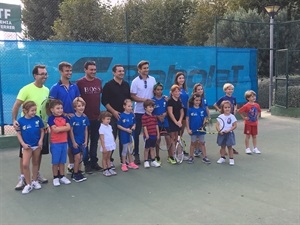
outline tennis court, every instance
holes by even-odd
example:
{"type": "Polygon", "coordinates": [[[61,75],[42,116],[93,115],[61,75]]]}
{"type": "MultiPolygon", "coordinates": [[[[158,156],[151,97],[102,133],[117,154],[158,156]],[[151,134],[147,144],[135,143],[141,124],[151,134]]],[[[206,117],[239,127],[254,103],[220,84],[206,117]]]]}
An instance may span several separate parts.
{"type": "Polygon", "coordinates": [[[245,155],[244,147],[243,123],[239,120],[237,129],[235,133],[237,142],[236,148],[240,154],[235,156],[235,165],[229,167],[228,163],[220,165],[216,163],[219,157],[215,135],[207,135],[206,139],[208,156],[213,163],[209,165],[202,163],[200,159],[196,159],[194,164],[169,165],[166,161],[166,152],[162,153],[163,163],[161,168],[156,168],[133,170],[125,173],[120,170],[119,161],[116,162],[118,175],[113,177],[105,177],[100,173],[89,174],[87,181],[80,183],[73,182],[69,185],[62,185],[56,188],[52,184],[50,159],[49,155],[43,158],[41,172],[49,179],[49,183],[42,186],[42,190],[35,190],[27,195],[22,195],[20,191],[14,190],[19,172],[18,165],[18,149],[2,149],[0,153],[1,206],[0,211],[0,225],[19,224],[103,224],[137,224],[144,225],[185,224],[230,225],[235,224],[294,225],[299,224],[300,198],[299,199],[300,125],[300,119],[271,116],[268,112],[263,112],[259,125],[258,145],[262,153],[261,155],[245,155]]]}

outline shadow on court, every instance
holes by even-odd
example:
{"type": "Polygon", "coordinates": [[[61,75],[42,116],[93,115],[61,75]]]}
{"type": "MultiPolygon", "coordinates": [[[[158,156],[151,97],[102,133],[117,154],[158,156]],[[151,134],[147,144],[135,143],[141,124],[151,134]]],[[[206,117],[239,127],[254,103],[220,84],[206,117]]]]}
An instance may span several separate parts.
{"type": "MultiPolygon", "coordinates": [[[[37,224],[103,224],[137,224],[141,225],[186,224],[205,224],[209,225],[238,224],[251,224],[294,225],[299,224],[299,169],[300,123],[299,119],[272,116],[265,111],[259,122],[258,146],[262,153],[261,155],[245,155],[244,147],[243,123],[239,120],[237,130],[235,131],[237,144],[235,148],[241,153],[235,156],[235,165],[229,167],[228,163],[220,165],[216,163],[219,157],[219,149],[216,143],[216,135],[206,135],[208,157],[213,163],[207,166],[201,160],[196,158],[194,164],[169,165],[166,161],[166,153],[162,151],[162,168],[156,168],[132,170],[126,173],[121,171],[119,161],[116,152],[115,156],[118,175],[113,177],[104,177],[101,172],[87,175],[87,181],[80,183],[73,182],[69,185],[53,186],[50,161],[50,155],[44,156],[41,171],[49,180],[48,184],[42,185],[42,190],[33,190],[30,194],[22,195],[20,191],[14,191],[19,172],[18,165],[18,149],[2,149],[0,153],[0,185],[1,196],[0,225],[37,224]]],[[[189,142],[188,137],[185,133],[185,141],[189,142]]]]}

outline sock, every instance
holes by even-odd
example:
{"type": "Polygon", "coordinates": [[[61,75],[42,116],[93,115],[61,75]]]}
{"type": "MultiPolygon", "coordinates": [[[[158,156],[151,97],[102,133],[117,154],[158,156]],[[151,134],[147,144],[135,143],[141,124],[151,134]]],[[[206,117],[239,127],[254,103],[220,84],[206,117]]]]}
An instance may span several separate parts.
{"type": "Polygon", "coordinates": [[[224,156],[221,157],[224,159],[226,159],[226,157],[224,156]]]}
{"type": "Polygon", "coordinates": [[[58,174],[57,176],[52,176],[55,178],[53,179],[59,178],[58,174]]]}
{"type": "Polygon", "coordinates": [[[160,157],[156,157],[157,161],[160,161],[160,157]]]}

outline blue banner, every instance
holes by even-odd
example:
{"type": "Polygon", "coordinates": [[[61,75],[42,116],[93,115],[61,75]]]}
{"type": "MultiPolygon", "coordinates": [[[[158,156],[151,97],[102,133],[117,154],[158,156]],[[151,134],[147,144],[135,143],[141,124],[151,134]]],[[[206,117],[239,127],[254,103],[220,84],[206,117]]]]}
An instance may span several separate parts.
{"type": "Polygon", "coordinates": [[[112,68],[114,64],[123,64],[126,72],[126,80],[130,82],[133,78],[137,76],[137,63],[142,60],[146,60],[150,62],[150,74],[164,84],[164,93],[168,94],[171,86],[174,82],[175,72],[182,71],[186,73],[186,81],[190,94],[195,83],[201,82],[204,85],[205,95],[210,106],[214,104],[218,98],[224,95],[222,88],[224,83],[229,82],[235,86],[234,94],[237,98],[237,103],[244,103],[244,91],[251,89],[257,92],[256,56],[257,52],[256,49],[223,48],[207,47],[173,46],[157,46],[130,44],[93,43],[73,42],[62,42],[0,41],[1,66],[0,70],[1,80],[1,89],[2,101],[0,105],[0,113],[4,115],[0,125],[7,124],[11,124],[11,110],[19,89],[25,85],[33,81],[32,70],[35,64],[42,64],[46,65],[49,76],[45,86],[50,87],[61,78],[58,69],[58,64],[62,61],[67,61],[73,65],[73,71],[72,80],[75,81],[84,75],[83,64],[89,60],[94,60],[97,64],[97,76],[103,80],[103,84],[112,78],[112,68]]]}

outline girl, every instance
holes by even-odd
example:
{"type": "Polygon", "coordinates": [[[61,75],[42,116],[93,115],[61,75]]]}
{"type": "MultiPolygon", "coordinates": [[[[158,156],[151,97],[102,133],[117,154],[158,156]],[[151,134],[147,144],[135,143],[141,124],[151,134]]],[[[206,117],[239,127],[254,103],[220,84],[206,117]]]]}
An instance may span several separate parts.
{"type": "Polygon", "coordinates": [[[183,107],[184,113],[182,126],[180,132],[180,136],[182,136],[184,132],[186,122],[185,124],[185,122],[186,112],[187,114],[188,102],[189,96],[187,90],[185,76],[183,72],[177,72],[175,77],[174,84],[178,85],[180,88],[180,97],[183,107]]]}
{"type": "Polygon", "coordinates": [[[193,154],[194,156],[194,151],[197,141],[198,140],[199,140],[200,148],[202,149],[203,157],[202,161],[205,163],[209,164],[211,163],[209,159],[207,158],[206,153],[205,139],[205,134],[206,133],[197,131],[197,130],[201,130],[204,125],[205,125],[207,115],[206,110],[202,105],[201,100],[201,96],[198,94],[193,94],[189,101],[189,108],[187,113],[186,122],[187,130],[191,137],[190,154],[190,158],[188,159],[188,163],[193,163],[194,161],[193,154]]]}
{"type": "Polygon", "coordinates": [[[134,169],[138,169],[139,167],[133,162],[133,158],[131,154],[130,155],[128,150],[129,146],[130,142],[131,144],[131,139],[130,137],[135,129],[135,119],[134,115],[132,111],[132,103],[130,99],[125,99],[123,103],[124,111],[124,112],[120,114],[120,117],[118,121],[118,125],[117,126],[120,131],[120,141],[123,146],[123,147],[119,149],[122,149],[121,157],[122,163],[121,169],[123,172],[127,172],[129,168],[134,169]],[[128,167],[126,164],[126,160],[127,156],[129,162],[128,167]]]}
{"type": "Polygon", "coordinates": [[[102,156],[103,175],[107,177],[111,176],[112,175],[117,175],[117,174],[110,166],[110,156],[112,151],[116,149],[116,145],[112,131],[112,128],[110,124],[111,119],[112,115],[109,111],[104,111],[100,113],[100,118],[101,124],[99,130],[100,148],[100,152],[102,152],[103,158],[102,156]]]}
{"type": "Polygon", "coordinates": [[[75,112],[74,116],[70,118],[70,123],[71,129],[69,135],[70,133],[70,139],[71,143],[69,143],[69,146],[72,146],[71,151],[72,149],[72,154],[74,157],[74,166],[73,171],[72,178],[75,182],[79,182],[83,181],[87,179],[82,173],[80,169],[81,157],[82,155],[84,161],[86,157],[86,150],[88,139],[88,127],[90,124],[88,119],[86,115],[83,114],[85,109],[86,102],[80,97],[76,97],[73,101],[73,106],[75,110],[75,112]]]}
{"type": "Polygon", "coordinates": [[[176,161],[173,156],[173,152],[174,152],[179,133],[181,131],[182,127],[182,122],[184,115],[184,111],[181,99],[180,98],[180,87],[177,85],[173,85],[171,88],[170,92],[171,96],[168,102],[167,110],[168,114],[168,119],[169,127],[171,142],[171,156],[170,154],[167,161],[172,164],[176,164],[176,161]]]}
{"type": "Polygon", "coordinates": [[[222,147],[221,148],[220,152],[221,156],[221,158],[216,162],[220,164],[225,163],[226,159],[225,154],[226,153],[225,148],[227,147],[230,159],[229,158],[229,163],[230,165],[234,165],[233,153],[233,149],[232,146],[235,145],[235,136],[233,130],[236,129],[237,125],[237,121],[235,116],[231,113],[231,105],[230,101],[226,100],[220,104],[220,108],[221,114],[217,119],[216,128],[218,132],[217,140],[217,144],[222,147]]]}
{"type": "MultiPolygon", "coordinates": [[[[207,117],[207,121],[211,120],[210,119],[210,112],[209,110],[207,101],[205,97],[203,86],[201,83],[196,83],[193,88],[193,94],[196,93],[200,95],[201,97],[201,107],[205,108],[206,109],[207,117]]],[[[198,140],[195,144],[195,147],[194,156],[199,158],[202,153],[200,146],[200,144],[198,140]]]]}
{"type": "Polygon", "coordinates": [[[22,146],[23,160],[22,159],[23,165],[23,169],[25,180],[27,185],[22,189],[22,194],[26,194],[31,192],[33,188],[36,189],[40,189],[41,186],[37,180],[38,170],[38,161],[40,156],[43,143],[44,131],[44,125],[42,119],[36,115],[37,105],[32,101],[28,101],[23,104],[23,110],[24,116],[18,120],[19,126],[19,130],[17,130],[17,134],[18,140],[22,146]],[[30,170],[29,166],[31,157],[32,159],[32,183],[30,177],[30,170]]]}
{"type": "MultiPolygon", "coordinates": [[[[151,99],[153,100],[155,105],[154,108],[153,115],[157,116],[160,134],[163,134],[165,137],[166,144],[167,146],[169,158],[173,156],[173,153],[170,147],[170,137],[168,133],[169,133],[169,126],[167,116],[167,101],[166,97],[162,95],[163,91],[163,87],[162,83],[159,82],[154,85],[153,91],[154,95],[155,96],[151,99]]],[[[160,135],[160,139],[157,140],[156,151],[156,161],[160,164],[162,163],[161,162],[159,154],[159,148],[161,140],[161,135],[160,135]]]]}

